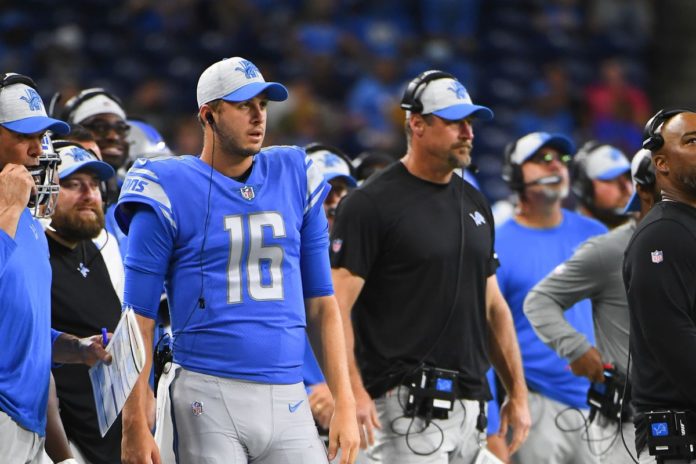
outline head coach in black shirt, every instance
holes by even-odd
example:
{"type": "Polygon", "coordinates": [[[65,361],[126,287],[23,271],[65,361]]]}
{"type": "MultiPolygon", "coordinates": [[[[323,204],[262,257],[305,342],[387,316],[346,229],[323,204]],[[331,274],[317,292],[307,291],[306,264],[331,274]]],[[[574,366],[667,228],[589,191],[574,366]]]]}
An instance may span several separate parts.
{"type": "Polygon", "coordinates": [[[638,412],[636,420],[636,447],[642,462],[695,462],[696,455],[686,443],[696,444],[696,370],[693,363],[696,350],[696,113],[689,110],[660,110],[646,125],[644,147],[652,152],[657,184],[662,200],[656,204],[639,225],[626,250],[623,273],[630,311],[630,352],[633,362],[631,375],[633,404],[638,412]]]}
{"type": "Polygon", "coordinates": [[[530,422],[519,350],[510,311],[497,286],[493,215],[484,197],[453,171],[470,165],[473,140],[472,119],[492,119],[490,109],[473,104],[464,86],[454,77],[441,71],[427,71],[408,83],[401,105],[406,111],[407,155],[371,178],[340,204],[331,237],[331,254],[335,290],[344,318],[351,378],[364,443],[371,445],[366,454],[367,462],[431,462],[436,455],[444,462],[468,464],[474,460],[480,444],[479,405],[491,397],[485,375],[492,361],[510,395],[500,415],[502,437],[509,423],[515,432],[510,447],[513,452],[526,437],[530,422]]]}

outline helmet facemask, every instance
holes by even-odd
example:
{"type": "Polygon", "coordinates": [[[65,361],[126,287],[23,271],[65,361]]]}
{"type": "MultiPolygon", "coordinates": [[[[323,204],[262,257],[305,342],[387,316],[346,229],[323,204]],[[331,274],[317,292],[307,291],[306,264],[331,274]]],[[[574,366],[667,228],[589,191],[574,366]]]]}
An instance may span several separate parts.
{"type": "Polygon", "coordinates": [[[42,154],[39,158],[39,165],[28,168],[30,174],[34,179],[36,187],[36,194],[32,193],[28,205],[28,207],[35,218],[46,218],[51,216],[55,210],[60,186],[59,187],[57,172],[61,162],[60,157],[54,150],[48,133],[42,137],[42,154]]]}

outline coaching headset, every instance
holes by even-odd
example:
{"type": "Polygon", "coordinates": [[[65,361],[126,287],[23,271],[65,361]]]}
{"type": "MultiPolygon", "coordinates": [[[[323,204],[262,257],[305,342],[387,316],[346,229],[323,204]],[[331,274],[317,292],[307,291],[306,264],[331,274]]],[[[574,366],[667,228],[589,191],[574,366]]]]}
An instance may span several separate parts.
{"type": "Polygon", "coordinates": [[[21,74],[11,73],[4,73],[0,81],[0,88],[2,88],[16,84],[23,84],[28,86],[37,91],[37,86],[35,82],[29,77],[21,74]]]}
{"type": "Polygon", "coordinates": [[[400,107],[405,110],[414,113],[421,113],[423,110],[423,105],[419,97],[427,84],[435,80],[447,78],[457,80],[452,74],[443,71],[435,70],[429,70],[420,74],[409,83],[405,91],[400,104],[400,107]]]}
{"type": "Polygon", "coordinates": [[[674,116],[686,112],[694,112],[690,109],[681,108],[683,109],[660,109],[646,124],[644,130],[644,139],[642,147],[652,152],[658,151],[664,144],[664,139],[658,131],[662,125],[674,116]]]}
{"type": "Polygon", "coordinates": [[[119,106],[123,108],[122,101],[117,96],[102,88],[92,88],[81,91],[79,94],[68,100],[61,112],[60,119],[67,121],[71,121],[71,117],[77,108],[86,101],[99,95],[103,95],[116,102],[119,106]]]}
{"type": "Polygon", "coordinates": [[[636,171],[633,176],[633,180],[638,184],[642,186],[651,186],[655,184],[656,178],[655,167],[650,157],[643,157],[640,161],[636,171]]]}
{"type": "Polygon", "coordinates": [[[516,140],[507,144],[504,150],[504,164],[502,168],[502,177],[507,183],[510,189],[516,192],[520,192],[524,190],[525,184],[523,177],[522,169],[520,165],[512,161],[512,157],[515,152],[517,145],[517,140],[516,140]]]}
{"type": "Polygon", "coordinates": [[[588,207],[594,205],[594,186],[592,181],[587,174],[587,164],[589,156],[596,150],[601,147],[607,145],[595,140],[590,140],[583,145],[577,153],[573,160],[572,167],[572,173],[571,190],[582,204],[588,207]]]}

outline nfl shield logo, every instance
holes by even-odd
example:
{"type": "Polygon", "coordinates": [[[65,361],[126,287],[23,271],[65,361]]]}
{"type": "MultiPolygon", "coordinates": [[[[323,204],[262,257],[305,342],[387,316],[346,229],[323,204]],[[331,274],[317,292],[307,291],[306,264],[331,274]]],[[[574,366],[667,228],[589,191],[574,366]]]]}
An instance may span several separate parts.
{"type": "Polygon", "coordinates": [[[192,402],[191,406],[192,410],[194,416],[199,416],[203,414],[203,404],[202,402],[194,401],[196,402],[192,402]]]}
{"type": "Polygon", "coordinates": [[[334,239],[332,242],[331,246],[332,250],[334,253],[338,253],[340,250],[342,246],[342,239],[334,239]]]}
{"type": "Polygon", "coordinates": [[[651,259],[653,263],[661,263],[663,260],[663,252],[660,250],[656,250],[652,252],[651,253],[651,259]]]}
{"type": "Polygon", "coordinates": [[[251,200],[255,197],[255,194],[252,186],[245,186],[240,189],[240,192],[243,198],[250,201],[251,200]]]}

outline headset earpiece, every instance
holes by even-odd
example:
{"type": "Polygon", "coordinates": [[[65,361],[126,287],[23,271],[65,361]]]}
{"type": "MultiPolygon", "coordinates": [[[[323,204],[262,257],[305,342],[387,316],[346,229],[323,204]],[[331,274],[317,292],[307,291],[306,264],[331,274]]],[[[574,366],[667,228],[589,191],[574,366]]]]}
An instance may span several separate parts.
{"type": "Polygon", "coordinates": [[[665,109],[660,109],[646,124],[644,130],[644,138],[642,148],[654,152],[658,151],[664,144],[664,140],[662,136],[658,131],[664,123],[674,116],[686,112],[694,112],[689,109],[673,109],[669,110],[665,109]]]}
{"type": "Polygon", "coordinates": [[[69,122],[72,115],[79,106],[86,101],[99,95],[103,95],[116,102],[119,106],[123,107],[122,101],[117,96],[102,88],[90,88],[82,91],[77,95],[68,100],[62,110],[60,119],[69,122]]]}
{"type": "Polygon", "coordinates": [[[589,207],[593,205],[594,201],[594,186],[592,181],[587,174],[587,160],[590,154],[605,144],[595,140],[590,140],[583,145],[577,153],[572,162],[571,189],[582,205],[589,207]]]}
{"type": "Polygon", "coordinates": [[[656,178],[655,167],[653,163],[651,158],[646,156],[640,162],[633,178],[638,185],[645,186],[651,186],[655,184],[656,178]]]}
{"type": "Polygon", "coordinates": [[[206,114],[205,118],[209,125],[211,125],[211,126],[215,124],[215,121],[211,113],[210,112],[206,113],[206,114]]]}
{"type": "Polygon", "coordinates": [[[502,177],[507,183],[510,189],[517,192],[524,190],[525,185],[523,177],[522,169],[520,165],[512,161],[512,157],[516,149],[517,141],[516,140],[507,144],[504,150],[504,164],[502,168],[502,177]]]}

